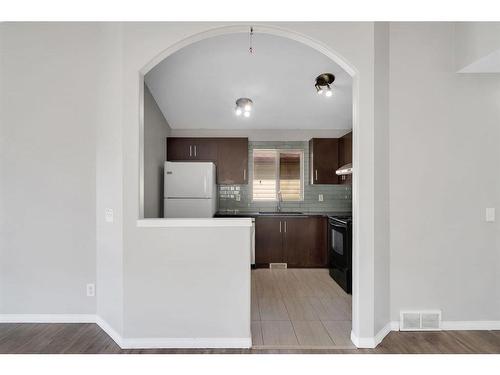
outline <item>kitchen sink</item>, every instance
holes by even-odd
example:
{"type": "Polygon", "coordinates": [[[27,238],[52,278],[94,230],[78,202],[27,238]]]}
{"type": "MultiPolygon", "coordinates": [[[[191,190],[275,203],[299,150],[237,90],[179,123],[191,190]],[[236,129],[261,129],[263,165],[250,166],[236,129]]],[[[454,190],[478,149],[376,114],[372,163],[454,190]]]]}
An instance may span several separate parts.
{"type": "Polygon", "coordinates": [[[304,214],[303,212],[289,211],[278,212],[276,211],[260,211],[259,214],[262,215],[276,215],[285,216],[283,215],[289,216],[297,215],[302,215],[304,214]]]}

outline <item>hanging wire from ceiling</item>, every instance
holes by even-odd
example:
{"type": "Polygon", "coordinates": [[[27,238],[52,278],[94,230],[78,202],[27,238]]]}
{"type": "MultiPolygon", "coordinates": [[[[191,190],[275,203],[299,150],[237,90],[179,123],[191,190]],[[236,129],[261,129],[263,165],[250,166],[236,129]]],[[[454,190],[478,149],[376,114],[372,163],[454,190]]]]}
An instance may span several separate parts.
{"type": "Polygon", "coordinates": [[[253,31],[253,27],[250,27],[249,40],[249,54],[252,55],[254,54],[253,43],[253,36],[254,32],[253,31]]]}

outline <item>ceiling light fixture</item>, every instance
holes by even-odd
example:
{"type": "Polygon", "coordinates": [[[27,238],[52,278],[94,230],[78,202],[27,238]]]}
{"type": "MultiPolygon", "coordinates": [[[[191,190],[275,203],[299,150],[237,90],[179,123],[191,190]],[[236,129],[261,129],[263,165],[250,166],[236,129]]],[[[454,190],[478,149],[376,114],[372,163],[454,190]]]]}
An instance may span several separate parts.
{"type": "Polygon", "coordinates": [[[253,102],[251,99],[247,98],[239,98],[236,102],[235,112],[236,116],[241,116],[243,113],[243,116],[247,118],[250,117],[251,112],[253,107],[253,102]]]}
{"type": "Polygon", "coordinates": [[[315,83],[315,87],[319,95],[323,95],[323,94],[327,97],[331,97],[333,93],[331,88],[330,85],[334,82],[335,78],[334,74],[328,73],[324,73],[316,77],[315,83]]]}

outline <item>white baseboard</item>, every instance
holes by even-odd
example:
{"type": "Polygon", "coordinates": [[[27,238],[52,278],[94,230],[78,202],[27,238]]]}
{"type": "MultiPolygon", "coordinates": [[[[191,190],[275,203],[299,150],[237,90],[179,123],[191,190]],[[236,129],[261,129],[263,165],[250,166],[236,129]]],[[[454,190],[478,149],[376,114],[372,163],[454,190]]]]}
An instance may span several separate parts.
{"type": "Polygon", "coordinates": [[[173,348],[251,348],[252,345],[251,338],[131,338],[129,339],[124,339],[121,347],[124,349],[150,349],[173,348]]]}
{"type": "Polygon", "coordinates": [[[441,329],[444,330],[500,330],[500,321],[441,321],[441,329]]]}
{"type": "Polygon", "coordinates": [[[157,349],[166,348],[251,348],[252,345],[251,338],[123,338],[112,326],[99,316],[92,314],[0,314],[0,323],[95,323],[107,334],[123,349],[146,349],[153,348],[157,349]]]}
{"type": "Polygon", "coordinates": [[[374,337],[363,337],[361,338],[357,337],[353,331],[351,331],[351,340],[357,348],[375,348],[391,331],[399,331],[399,322],[395,321],[391,321],[384,326],[374,337]]]}
{"type": "Polygon", "coordinates": [[[96,323],[96,316],[93,314],[0,314],[0,323],[96,323]]]}
{"type": "MultiPolygon", "coordinates": [[[[441,330],[500,330],[500,321],[441,321],[441,330]]],[[[355,346],[359,348],[375,348],[385,337],[390,331],[399,331],[399,321],[392,321],[387,324],[373,337],[358,338],[352,331],[351,334],[351,339],[355,346]]]]}
{"type": "Polygon", "coordinates": [[[113,339],[118,346],[123,349],[123,339],[121,335],[109,324],[103,319],[99,316],[95,315],[95,323],[109,336],[113,339]]]}

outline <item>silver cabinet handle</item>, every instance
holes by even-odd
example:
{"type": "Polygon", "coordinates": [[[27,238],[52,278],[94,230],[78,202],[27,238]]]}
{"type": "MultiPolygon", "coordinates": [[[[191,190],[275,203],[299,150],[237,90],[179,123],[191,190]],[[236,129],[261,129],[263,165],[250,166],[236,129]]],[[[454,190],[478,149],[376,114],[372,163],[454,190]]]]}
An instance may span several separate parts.
{"type": "Polygon", "coordinates": [[[194,149],[194,155],[196,158],[197,154],[197,147],[195,144],[194,149]]]}
{"type": "Polygon", "coordinates": [[[282,223],[280,220],[280,234],[282,231],[282,223]]]}
{"type": "Polygon", "coordinates": [[[246,167],[243,171],[244,182],[246,179],[246,167]]]}
{"type": "Polygon", "coordinates": [[[192,157],[192,147],[190,144],[189,149],[189,153],[190,155],[188,156],[192,157]]]}
{"type": "Polygon", "coordinates": [[[286,234],[287,230],[287,223],[285,220],[284,225],[284,231],[286,234]]]}
{"type": "Polygon", "coordinates": [[[318,177],[318,173],[316,168],[315,173],[315,179],[317,182],[318,177]]]}

